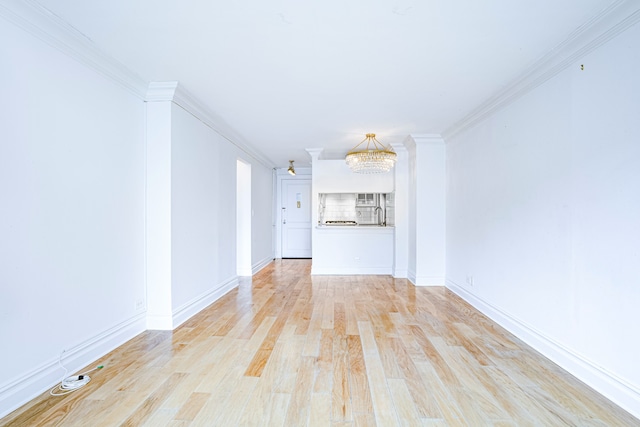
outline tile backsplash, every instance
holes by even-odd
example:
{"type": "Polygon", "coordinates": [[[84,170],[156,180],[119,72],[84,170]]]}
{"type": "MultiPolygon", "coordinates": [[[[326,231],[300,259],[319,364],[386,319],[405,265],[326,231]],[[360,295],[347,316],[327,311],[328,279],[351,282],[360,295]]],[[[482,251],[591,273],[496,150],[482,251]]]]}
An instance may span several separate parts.
{"type": "MultiPolygon", "coordinates": [[[[319,198],[318,223],[323,224],[329,221],[354,221],[360,224],[377,224],[379,213],[375,211],[378,206],[385,209],[385,217],[387,225],[394,225],[394,197],[393,193],[385,194],[373,194],[373,203],[369,203],[369,201],[363,202],[363,193],[358,199],[358,194],[354,193],[320,193],[319,198]]],[[[368,192],[367,196],[371,196],[372,194],[368,192]]]]}
{"type": "Polygon", "coordinates": [[[320,223],[324,223],[326,221],[356,221],[356,209],[355,204],[356,198],[356,194],[352,193],[328,193],[320,195],[320,210],[319,208],[320,223]],[[323,207],[323,195],[324,197],[324,210],[323,207]]]}

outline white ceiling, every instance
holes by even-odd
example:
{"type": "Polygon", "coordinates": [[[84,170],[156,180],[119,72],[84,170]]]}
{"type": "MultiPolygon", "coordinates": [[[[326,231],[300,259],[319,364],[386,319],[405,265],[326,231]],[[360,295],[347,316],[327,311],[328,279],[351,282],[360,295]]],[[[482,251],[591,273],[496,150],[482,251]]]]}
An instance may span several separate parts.
{"type": "Polygon", "coordinates": [[[384,144],[402,142],[408,134],[444,133],[482,103],[508,85],[598,12],[611,5],[615,0],[326,0],[322,1],[296,0],[115,0],[99,2],[76,0],[37,0],[42,5],[94,42],[99,48],[148,81],[176,81],[222,119],[275,166],[284,168],[292,158],[298,167],[310,163],[305,148],[323,148],[331,155],[342,155],[373,131],[384,144]]]}

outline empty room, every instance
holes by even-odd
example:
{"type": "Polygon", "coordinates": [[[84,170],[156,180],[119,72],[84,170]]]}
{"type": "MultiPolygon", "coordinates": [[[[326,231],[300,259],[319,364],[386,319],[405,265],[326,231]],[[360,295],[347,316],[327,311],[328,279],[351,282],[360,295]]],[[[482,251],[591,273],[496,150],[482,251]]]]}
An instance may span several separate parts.
{"type": "Polygon", "coordinates": [[[115,0],[107,3],[57,0],[1,0],[0,5],[0,289],[0,426],[640,426],[640,97],[640,4],[637,0],[489,1],[221,1],[115,0]]]}

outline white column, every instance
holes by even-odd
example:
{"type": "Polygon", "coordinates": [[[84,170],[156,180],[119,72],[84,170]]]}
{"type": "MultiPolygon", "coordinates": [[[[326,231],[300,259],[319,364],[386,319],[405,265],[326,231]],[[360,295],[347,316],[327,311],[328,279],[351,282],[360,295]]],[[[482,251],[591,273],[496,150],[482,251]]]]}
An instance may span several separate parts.
{"type": "Polygon", "coordinates": [[[151,101],[146,102],[146,282],[147,304],[147,329],[173,330],[172,311],[172,292],[171,199],[171,115],[173,95],[178,83],[174,84],[150,84],[147,98],[151,101]]]}
{"type": "Polygon", "coordinates": [[[393,276],[396,278],[408,278],[409,230],[409,172],[408,151],[403,144],[392,144],[393,149],[397,154],[397,161],[394,169],[395,223],[393,276]]]}
{"type": "Polygon", "coordinates": [[[308,148],[306,150],[311,158],[311,163],[312,167],[311,170],[312,186],[311,190],[312,210],[312,222],[311,226],[312,232],[312,265],[311,274],[314,274],[314,267],[313,254],[317,254],[316,245],[317,240],[316,236],[317,232],[318,210],[318,200],[317,175],[317,167],[319,159],[323,149],[319,148],[308,148]]]}
{"type": "Polygon", "coordinates": [[[445,212],[446,208],[445,189],[446,184],[445,161],[445,146],[444,141],[440,135],[413,135],[405,142],[410,156],[408,172],[409,184],[409,238],[415,241],[409,241],[409,278],[414,284],[422,286],[445,286],[445,212]]]}

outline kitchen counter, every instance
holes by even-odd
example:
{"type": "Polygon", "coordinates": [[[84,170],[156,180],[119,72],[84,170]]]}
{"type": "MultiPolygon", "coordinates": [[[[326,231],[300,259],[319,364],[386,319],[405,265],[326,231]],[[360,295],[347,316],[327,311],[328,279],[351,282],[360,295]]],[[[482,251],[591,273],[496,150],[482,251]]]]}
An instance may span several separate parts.
{"type": "Polygon", "coordinates": [[[394,226],[362,225],[319,225],[314,228],[314,249],[312,265],[312,274],[331,274],[335,275],[360,274],[392,274],[394,256],[393,254],[395,230],[394,226]]]}
{"type": "Polygon", "coordinates": [[[351,229],[356,229],[360,228],[369,229],[389,229],[393,230],[395,228],[392,226],[384,226],[372,224],[359,224],[355,225],[317,225],[316,228],[319,229],[337,229],[341,230],[346,229],[346,230],[351,229]]]}

